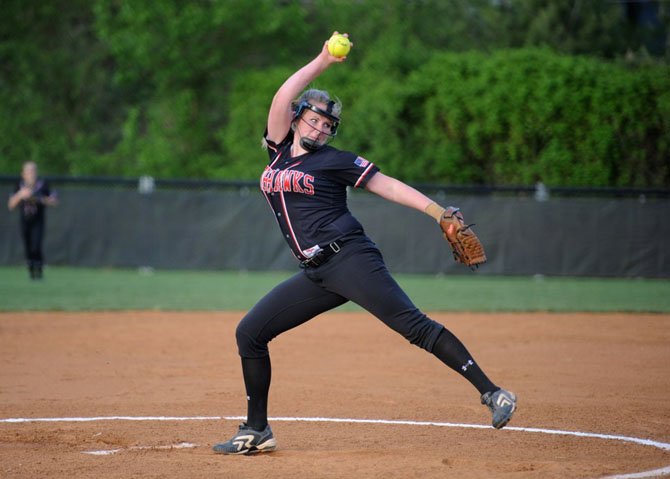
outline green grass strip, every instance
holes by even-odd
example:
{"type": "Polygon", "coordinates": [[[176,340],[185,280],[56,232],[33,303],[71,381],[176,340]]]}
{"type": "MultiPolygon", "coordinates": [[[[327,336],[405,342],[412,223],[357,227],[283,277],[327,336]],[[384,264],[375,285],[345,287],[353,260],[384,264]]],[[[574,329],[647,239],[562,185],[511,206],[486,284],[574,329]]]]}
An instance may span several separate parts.
{"type": "MultiPolygon", "coordinates": [[[[152,271],[133,269],[103,269],[51,267],[46,270],[44,280],[31,282],[25,269],[20,267],[0,267],[0,311],[31,311],[186,310],[247,310],[267,292],[295,272],[173,271],[152,271]]],[[[395,275],[396,279],[419,308],[425,311],[465,311],[488,312],[537,311],[566,312],[643,312],[670,313],[670,281],[643,279],[609,279],[548,277],[544,278],[489,276],[473,274],[452,276],[414,275],[395,275]]],[[[359,310],[358,305],[346,304],[340,310],[359,310]]]]}

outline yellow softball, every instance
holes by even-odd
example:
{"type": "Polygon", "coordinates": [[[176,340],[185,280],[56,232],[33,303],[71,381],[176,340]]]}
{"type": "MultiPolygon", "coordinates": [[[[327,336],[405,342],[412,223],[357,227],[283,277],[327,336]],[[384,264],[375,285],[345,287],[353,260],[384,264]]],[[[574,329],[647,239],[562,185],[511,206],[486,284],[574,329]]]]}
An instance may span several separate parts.
{"type": "Polygon", "coordinates": [[[351,43],[347,37],[341,34],[334,34],[328,41],[327,47],[330,54],[336,57],[342,57],[346,56],[349,52],[351,48],[351,43]]]}

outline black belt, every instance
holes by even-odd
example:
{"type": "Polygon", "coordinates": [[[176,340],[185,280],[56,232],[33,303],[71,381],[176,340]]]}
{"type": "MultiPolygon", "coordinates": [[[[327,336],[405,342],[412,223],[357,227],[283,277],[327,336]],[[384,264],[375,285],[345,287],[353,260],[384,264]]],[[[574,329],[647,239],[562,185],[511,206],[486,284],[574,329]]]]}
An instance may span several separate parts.
{"type": "Polygon", "coordinates": [[[331,257],[340,252],[341,248],[345,241],[341,240],[336,240],[310,258],[301,262],[302,265],[308,267],[317,267],[323,264],[328,261],[331,257]]]}

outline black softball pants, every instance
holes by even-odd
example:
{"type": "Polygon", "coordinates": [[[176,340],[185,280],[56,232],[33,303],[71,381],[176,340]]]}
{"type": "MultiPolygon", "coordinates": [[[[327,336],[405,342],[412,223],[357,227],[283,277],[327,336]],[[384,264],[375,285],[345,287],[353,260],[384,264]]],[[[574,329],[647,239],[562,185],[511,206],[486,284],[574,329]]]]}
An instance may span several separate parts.
{"type": "Polygon", "coordinates": [[[236,336],[240,356],[244,358],[260,358],[268,355],[268,343],[278,335],[299,325],[324,312],[341,305],[350,300],[364,308],[407,339],[411,343],[431,352],[438,336],[445,327],[430,319],[416,307],[388,272],[380,252],[371,240],[362,235],[344,244],[341,251],[324,264],[315,268],[306,268],[274,288],[251,309],[238,325],[236,336]]]}
{"type": "Polygon", "coordinates": [[[25,257],[29,267],[41,267],[43,262],[42,246],[44,235],[44,219],[39,218],[32,220],[21,220],[21,231],[24,247],[25,257]]]}
{"type": "Polygon", "coordinates": [[[338,254],[334,255],[327,263],[315,268],[307,268],[275,287],[250,310],[237,327],[236,336],[247,395],[247,424],[254,429],[263,430],[267,424],[268,397],[271,378],[271,366],[268,343],[281,333],[298,326],[319,314],[352,300],[377,317],[412,343],[432,353],[443,362],[471,382],[482,394],[497,388],[482,371],[462,343],[442,325],[432,320],[416,308],[387,270],[380,252],[370,240],[362,236],[346,243],[338,254]]]}

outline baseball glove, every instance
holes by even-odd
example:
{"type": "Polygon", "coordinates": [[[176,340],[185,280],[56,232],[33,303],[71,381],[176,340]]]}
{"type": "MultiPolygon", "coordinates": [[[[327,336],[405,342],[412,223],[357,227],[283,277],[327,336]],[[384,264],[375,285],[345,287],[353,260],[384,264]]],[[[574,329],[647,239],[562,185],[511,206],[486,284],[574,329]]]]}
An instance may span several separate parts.
{"type": "Polygon", "coordinates": [[[471,228],[472,224],[467,226],[464,222],[463,216],[459,209],[451,206],[446,208],[440,219],[439,224],[445,238],[451,246],[455,261],[462,263],[474,270],[481,264],[485,263],[487,259],[482,244],[471,228]]]}

